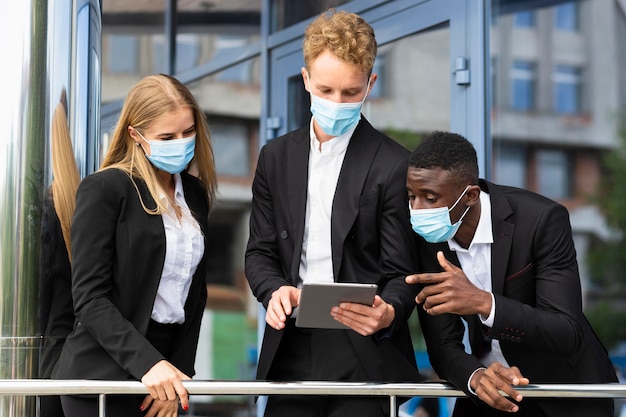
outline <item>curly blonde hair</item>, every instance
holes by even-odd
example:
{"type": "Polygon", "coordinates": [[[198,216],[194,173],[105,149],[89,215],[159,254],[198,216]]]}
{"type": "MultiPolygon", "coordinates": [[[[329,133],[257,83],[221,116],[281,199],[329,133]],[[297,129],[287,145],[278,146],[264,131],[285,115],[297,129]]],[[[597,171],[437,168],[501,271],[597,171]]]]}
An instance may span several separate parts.
{"type": "Polygon", "coordinates": [[[329,9],[314,20],[306,29],[303,44],[303,51],[306,68],[309,70],[312,62],[322,53],[327,50],[343,61],[357,66],[364,72],[370,75],[373,67],[377,51],[377,44],[373,28],[361,17],[357,14],[329,9]]]}

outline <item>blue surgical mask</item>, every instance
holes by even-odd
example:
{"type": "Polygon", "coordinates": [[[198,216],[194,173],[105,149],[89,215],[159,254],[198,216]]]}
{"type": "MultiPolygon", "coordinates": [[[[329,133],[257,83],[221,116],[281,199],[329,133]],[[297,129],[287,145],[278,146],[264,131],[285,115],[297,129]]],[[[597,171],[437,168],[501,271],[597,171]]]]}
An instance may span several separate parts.
{"type": "Polygon", "coordinates": [[[143,140],[147,142],[150,146],[150,150],[151,154],[146,156],[155,167],[171,174],[176,174],[182,172],[187,166],[194,156],[195,144],[195,135],[186,138],[166,140],[146,140],[144,136],[137,130],[136,130],[143,140]]]}
{"type": "MultiPolygon", "coordinates": [[[[334,137],[342,135],[357,125],[361,117],[361,108],[367,96],[367,92],[369,89],[371,79],[369,78],[365,96],[360,102],[352,103],[339,103],[321,98],[311,93],[311,103],[310,110],[320,128],[327,134],[334,137]]],[[[310,80],[309,78],[309,91],[311,91],[310,80]]]]}
{"type": "Polygon", "coordinates": [[[429,209],[411,209],[409,204],[411,224],[414,231],[429,243],[440,243],[445,242],[453,238],[458,230],[464,217],[470,209],[469,205],[462,216],[455,224],[451,224],[450,213],[455,207],[468,190],[470,186],[468,185],[456,201],[450,208],[444,207],[429,209]]]}

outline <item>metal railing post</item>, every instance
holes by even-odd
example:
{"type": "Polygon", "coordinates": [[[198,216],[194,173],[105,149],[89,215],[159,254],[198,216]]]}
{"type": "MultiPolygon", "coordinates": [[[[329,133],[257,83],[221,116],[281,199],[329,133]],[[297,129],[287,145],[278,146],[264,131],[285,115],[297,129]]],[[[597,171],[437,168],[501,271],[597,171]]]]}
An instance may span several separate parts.
{"type": "Polygon", "coordinates": [[[397,413],[396,396],[392,395],[390,395],[390,417],[396,417],[397,413]]]}
{"type": "Polygon", "coordinates": [[[106,417],[106,407],[105,409],[106,401],[106,394],[100,394],[99,397],[98,408],[98,413],[99,417],[106,417]]]}

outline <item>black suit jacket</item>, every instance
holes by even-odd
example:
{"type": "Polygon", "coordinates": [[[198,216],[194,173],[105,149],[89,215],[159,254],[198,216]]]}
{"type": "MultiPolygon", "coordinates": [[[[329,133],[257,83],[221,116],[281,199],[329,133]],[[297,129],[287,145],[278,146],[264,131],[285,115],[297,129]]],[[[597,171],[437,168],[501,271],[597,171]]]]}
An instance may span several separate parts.
{"type": "MultiPolygon", "coordinates": [[[[492,339],[499,340],[503,354],[509,365],[518,367],[523,375],[529,378],[531,383],[604,383],[617,381],[613,367],[604,348],[583,314],[580,281],[568,212],[564,207],[544,197],[524,190],[496,185],[481,180],[481,188],[490,194],[493,238],[491,258],[492,289],[495,299],[495,319],[492,329],[485,329],[477,316],[466,316],[473,355],[465,354],[462,342],[464,330],[459,315],[430,316],[418,307],[430,359],[434,369],[440,376],[467,392],[467,383],[470,376],[481,364],[475,355],[492,339]]],[[[521,404],[534,400],[548,416],[612,416],[612,400],[540,399],[535,400],[526,398],[521,404]]],[[[448,244],[430,244],[417,236],[418,253],[424,272],[441,272],[435,253],[441,249],[450,261],[460,267],[457,256],[449,250],[448,244]]]]}
{"type": "MultiPolygon", "coordinates": [[[[170,357],[165,359],[145,338],[163,266],[165,254],[165,232],[161,216],[147,214],[143,208],[135,187],[127,174],[117,169],[106,169],[86,177],[80,184],[77,194],[76,209],[71,230],[72,252],[72,290],[76,320],[73,331],[68,337],[52,376],[58,379],[98,379],[109,380],[140,379],[158,360],[167,359],[188,376],[194,375],[194,362],[201,320],[206,301],[206,261],[208,209],[208,198],[196,178],[183,172],[181,175],[186,201],[194,217],[198,222],[205,237],[205,253],[194,275],[185,306],[185,320],[170,357]]],[[[142,181],[135,180],[144,204],[153,209],[155,204],[142,181]]]]}
{"type": "MultiPolygon", "coordinates": [[[[362,118],[350,140],[341,169],[333,203],[331,223],[331,238],[334,278],[336,282],[378,283],[380,296],[395,308],[395,321],[391,328],[371,337],[364,337],[348,330],[348,335],[368,377],[372,380],[420,380],[406,321],[414,307],[415,290],[404,282],[405,276],[415,270],[415,247],[409,226],[406,190],[406,176],[409,152],[394,141],[378,132],[362,118]]],[[[299,279],[299,268],[305,222],[310,141],[309,126],[269,142],[261,151],[254,180],[249,242],[247,247],[245,270],[251,289],[259,301],[266,307],[274,291],[285,285],[297,286],[299,279]]],[[[283,332],[266,326],[257,372],[258,379],[265,379],[281,339],[283,332]]]]}

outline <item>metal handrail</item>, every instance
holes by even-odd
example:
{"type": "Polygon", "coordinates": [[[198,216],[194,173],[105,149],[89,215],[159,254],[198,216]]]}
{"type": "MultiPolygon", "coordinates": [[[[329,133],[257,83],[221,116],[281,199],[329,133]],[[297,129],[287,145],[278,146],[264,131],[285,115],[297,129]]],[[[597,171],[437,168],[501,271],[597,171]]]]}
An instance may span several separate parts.
{"type": "MultiPolygon", "coordinates": [[[[218,380],[204,381],[182,381],[190,395],[339,395],[362,396],[388,396],[390,400],[390,417],[397,416],[396,397],[463,397],[464,393],[445,383],[366,383],[317,381],[313,382],[277,382],[218,380]]],[[[137,381],[54,380],[38,379],[0,379],[0,396],[12,396],[19,395],[26,396],[67,395],[90,394],[100,396],[100,417],[104,417],[104,403],[106,394],[147,394],[148,390],[143,384],[137,381]]],[[[536,384],[515,388],[525,397],[606,398],[626,398],[626,384],[536,384]]]]}

